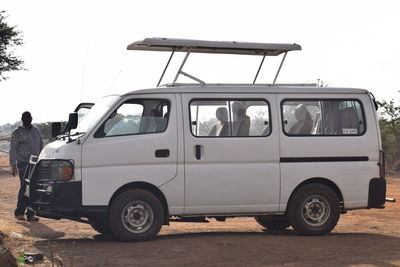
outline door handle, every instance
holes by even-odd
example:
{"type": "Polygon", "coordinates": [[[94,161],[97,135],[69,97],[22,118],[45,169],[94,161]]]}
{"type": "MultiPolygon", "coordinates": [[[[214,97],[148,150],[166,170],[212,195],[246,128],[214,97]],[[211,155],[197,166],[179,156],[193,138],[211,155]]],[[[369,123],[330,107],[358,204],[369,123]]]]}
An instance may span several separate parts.
{"type": "Polygon", "coordinates": [[[160,158],[162,158],[169,157],[170,153],[169,149],[158,149],[160,150],[156,150],[155,153],[155,157],[160,158]]]}
{"type": "Polygon", "coordinates": [[[201,158],[201,145],[196,145],[195,148],[195,156],[197,160],[200,160],[201,158]]]}

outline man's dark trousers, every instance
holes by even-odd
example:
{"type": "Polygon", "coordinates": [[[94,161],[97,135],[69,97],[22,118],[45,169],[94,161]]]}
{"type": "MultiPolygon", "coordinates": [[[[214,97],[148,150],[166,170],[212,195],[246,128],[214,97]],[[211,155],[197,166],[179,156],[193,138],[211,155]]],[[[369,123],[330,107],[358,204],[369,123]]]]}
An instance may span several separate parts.
{"type": "Polygon", "coordinates": [[[27,178],[28,174],[28,163],[26,162],[18,162],[17,166],[20,180],[20,187],[18,197],[17,207],[14,213],[15,215],[16,216],[21,215],[25,215],[25,211],[27,210],[27,217],[29,218],[34,216],[33,210],[27,209],[29,205],[29,199],[25,196],[24,195],[26,189],[26,185],[25,178],[27,178]]]}

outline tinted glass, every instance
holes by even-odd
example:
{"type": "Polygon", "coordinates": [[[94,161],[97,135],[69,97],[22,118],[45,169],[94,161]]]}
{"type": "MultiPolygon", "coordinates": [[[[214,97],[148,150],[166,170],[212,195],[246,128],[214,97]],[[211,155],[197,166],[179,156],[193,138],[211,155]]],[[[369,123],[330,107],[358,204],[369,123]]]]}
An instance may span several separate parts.
{"type": "Polygon", "coordinates": [[[289,135],[298,135],[302,136],[307,135],[311,135],[330,136],[335,135],[339,136],[346,135],[362,135],[365,131],[365,121],[361,104],[358,100],[289,100],[282,103],[283,128],[285,133],[289,135]]]}
{"type": "Polygon", "coordinates": [[[126,135],[156,133],[165,131],[168,123],[170,106],[168,101],[164,100],[149,100],[151,99],[141,100],[136,99],[134,100],[129,100],[122,104],[118,109],[114,111],[98,130],[95,135],[95,137],[104,137],[126,135]]]}
{"type": "Polygon", "coordinates": [[[196,136],[223,137],[229,137],[266,136],[270,134],[269,110],[268,103],[263,100],[239,100],[220,99],[216,100],[195,100],[190,103],[191,126],[192,134],[196,136]]]}

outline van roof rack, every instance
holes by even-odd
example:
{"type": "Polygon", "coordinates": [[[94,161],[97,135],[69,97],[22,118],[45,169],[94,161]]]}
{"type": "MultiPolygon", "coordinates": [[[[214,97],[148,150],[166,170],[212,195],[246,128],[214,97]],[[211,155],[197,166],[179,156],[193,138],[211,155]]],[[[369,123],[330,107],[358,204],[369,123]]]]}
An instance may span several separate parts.
{"type": "Polygon", "coordinates": [[[283,53],[283,57],[272,84],[274,86],[278,76],[287,54],[290,51],[301,50],[301,46],[297,44],[262,43],[215,41],[194,40],[184,39],[158,38],[146,38],[146,39],[132,43],[126,48],[129,50],[163,51],[168,51],[172,52],[157,85],[157,88],[159,86],[172,58],[175,52],[186,52],[186,55],[182,62],[178,71],[176,74],[172,84],[175,84],[180,74],[183,75],[197,82],[202,86],[205,86],[205,82],[187,73],[182,70],[190,53],[204,53],[227,54],[254,55],[262,56],[262,59],[252,84],[255,84],[259,73],[264,62],[265,56],[277,56],[283,53]]]}
{"type": "MultiPolygon", "coordinates": [[[[274,83],[276,84],[268,83],[259,83],[255,84],[243,83],[207,83],[206,86],[213,87],[233,86],[236,87],[244,86],[248,86],[250,85],[256,87],[319,87],[317,83],[274,83]]],[[[169,83],[171,84],[166,84],[163,86],[168,87],[191,87],[198,86],[198,83],[169,83]]]]}

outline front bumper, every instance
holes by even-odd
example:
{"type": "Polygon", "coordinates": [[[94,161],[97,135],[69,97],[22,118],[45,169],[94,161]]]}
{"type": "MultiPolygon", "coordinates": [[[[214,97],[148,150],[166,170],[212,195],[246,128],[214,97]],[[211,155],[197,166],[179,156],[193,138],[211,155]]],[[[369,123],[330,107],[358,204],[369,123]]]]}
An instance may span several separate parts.
{"type": "Polygon", "coordinates": [[[49,160],[45,161],[40,161],[35,165],[27,182],[29,190],[29,200],[31,209],[35,211],[38,216],[55,219],[60,219],[64,218],[84,222],[88,221],[81,218],[104,218],[107,214],[107,206],[82,206],[82,181],[70,181],[66,182],[53,179],[50,175],[50,169],[51,164],[48,164],[49,160]]]}

